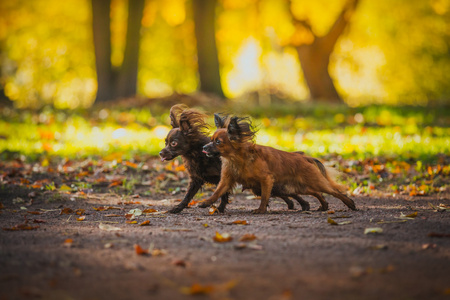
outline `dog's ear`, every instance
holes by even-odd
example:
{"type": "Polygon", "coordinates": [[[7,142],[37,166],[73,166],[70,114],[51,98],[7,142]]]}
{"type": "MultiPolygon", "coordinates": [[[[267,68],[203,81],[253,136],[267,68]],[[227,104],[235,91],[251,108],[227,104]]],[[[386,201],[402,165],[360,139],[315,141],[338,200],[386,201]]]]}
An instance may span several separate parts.
{"type": "Polygon", "coordinates": [[[181,110],[181,109],[180,105],[174,105],[170,110],[170,117],[171,123],[172,128],[178,128],[180,127],[179,120],[177,120],[177,114],[178,116],[181,110]]]}
{"type": "Polygon", "coordinates": [[[224,126],[224,120],[219,114],[215,113],[214,116],[215,126],[218,128],[223,128],[224,126]]]}
{"type": "Polygon", "coordinates": [[[227,132],[230,140],[235,140],[239,139],[241,133],[241,129],[238,122],[238,117],[232,117],[230,120],[230,121],[227,128],[227,132]]]}
{"type": "Polygon", "coordinates": [[[190,133],[191,129],[191,125],[189,121],[187,120],[180,120],[180,122],[179,127],[182,133],[186,134],[190,133]]]}

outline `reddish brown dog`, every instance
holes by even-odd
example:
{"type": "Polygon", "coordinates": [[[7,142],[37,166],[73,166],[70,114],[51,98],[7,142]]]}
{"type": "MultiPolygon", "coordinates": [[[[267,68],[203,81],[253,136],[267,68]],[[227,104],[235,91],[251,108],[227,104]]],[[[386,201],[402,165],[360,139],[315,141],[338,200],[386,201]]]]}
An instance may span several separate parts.
{"type": "Polygon", "coordinates": [[[328,210],[328,205],[321,193],[326,193],[337,197],[350,209],[357,210],[353,200],[342,193],[343,187],[339,185],[330,178],[322,164],[317,164],[317,160],[298,153],[289,153],[266,146],[256,145],[253,141],[255,133],[248,118],[231,117],[225,120],[215,113],[215,121],[218,128],[211,138],[211,142],[204,146],[204,152],[209,156],[215,156],[220,155],[222,159],[221,179],[214,194],[199,206],[208,207],[218,200],[221,195],[231,191],[237,183],[247,188],[260,191],[261,195],[260,207],[253,212],[258,213],[265,213],[271,195],[274,188],[279,193],[290,195],[296,194],[311,195],[317,198],[321,204],[320,210],[328,210]]]}

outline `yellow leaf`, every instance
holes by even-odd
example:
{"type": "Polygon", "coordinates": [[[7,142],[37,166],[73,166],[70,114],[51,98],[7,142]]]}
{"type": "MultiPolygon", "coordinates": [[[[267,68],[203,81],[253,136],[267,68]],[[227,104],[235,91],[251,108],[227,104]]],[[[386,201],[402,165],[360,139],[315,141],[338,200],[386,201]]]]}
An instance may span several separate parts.
{"type": "Polygon", "coordinates": [[[72,189],[68,186],[65,184],[63,184],[60,188],[59,190],[62,191],[72,191],[72,189]]]}
{"type": "Polygon", "coordinates": [[[364,232],[364,234],[375,233],[382,233],[383,231],[383,229],[378,227],[374,228],[366,228],[364,232]]]}
{"type": "Polygon", "coordinates": [[[232,238],[228,233],[221,234],[218,232],[216,232],[215,236],[213,238],[214,241],[217,242],[221,243],[225,242],[229,242],[233,239],[232,238]]]}
{"type": "Polygon", "coordinates": [[[328,216],[327,221],[328,223],[332,225],[338,225],[338,223],[329,217],[328,216]]]}
{"type": "Polygon", "coordinates": [[[77,221],[81,221],[85,220],[86,216],[79,216],[81,217],[77,218],[77,221]]]}
{"type": "Polygon", "coordinates": [[[413,218],[417,217],[418,213],[419,212],[416,212],[412,213],[408,215],[405,216],[409,218],[413,218]]]}

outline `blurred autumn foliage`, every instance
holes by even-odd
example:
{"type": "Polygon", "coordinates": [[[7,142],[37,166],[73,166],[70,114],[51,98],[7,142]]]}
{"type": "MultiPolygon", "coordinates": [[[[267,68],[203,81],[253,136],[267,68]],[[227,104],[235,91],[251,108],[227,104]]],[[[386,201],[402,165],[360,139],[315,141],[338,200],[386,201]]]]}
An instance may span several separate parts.
{"type": "Polygon", "coordinates": [[[407,1],[403,0],[383,1],[353,0],[326,1],[288,0],[228,0],[208,1],[213,7],[207,7],[196,0],[150,0],[144,1],[110,0],[106,1],[72,0],[63,1],[49,0],[17,0],[0,2],[0,60],[2,93],[19,107],[39,107],[48,103],[58,108],[90,107],[98,95],[104,98],[127,97],[135,93],[147,97],[160,97],[176,93],[190,93],[201,90],[232,98],[243,98],[255,91],[260,103],[271,102],[271,95],[299,100],[311,98],[344,101],[352,106],[372,103],[409,104],[449,103],[450,95],[450,36],[450,0],[407,1]]]}

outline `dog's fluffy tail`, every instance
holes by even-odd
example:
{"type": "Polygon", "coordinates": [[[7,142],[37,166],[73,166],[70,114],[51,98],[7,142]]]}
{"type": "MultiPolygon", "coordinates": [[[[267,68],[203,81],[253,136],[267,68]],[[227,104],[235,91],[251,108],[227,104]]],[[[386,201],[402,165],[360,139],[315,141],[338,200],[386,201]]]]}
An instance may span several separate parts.
{"type": "Polygon", "coordinates": [[[347,188],[343,185],[337,183],[336,180],[341,174],[339,171],[334,168],[330,167],[325,167],[321,161],[315,158],[309,158],[319,169],[323,176],[329,181],[333,188],[334,188],[341,192],[344,192],[347,188]]]}

